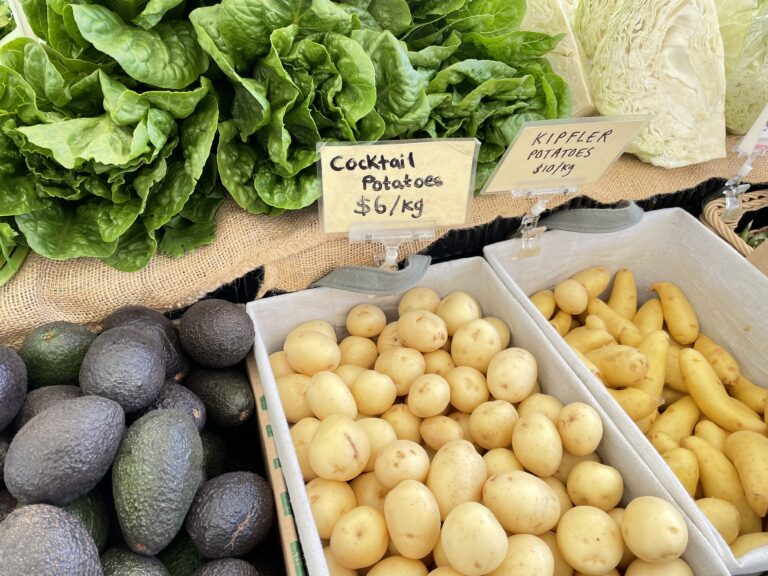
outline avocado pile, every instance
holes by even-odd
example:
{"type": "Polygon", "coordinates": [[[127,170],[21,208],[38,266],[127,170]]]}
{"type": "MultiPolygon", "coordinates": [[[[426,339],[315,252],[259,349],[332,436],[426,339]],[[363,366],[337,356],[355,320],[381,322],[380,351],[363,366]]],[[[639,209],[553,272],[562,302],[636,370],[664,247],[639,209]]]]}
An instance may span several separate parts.
{"type": "Polygon", "coordinates": [[[251,321],[240,307],[222,300],[204,300],[186,310],[177,325],[160,313],[140,306],[123,307],[104,320],[100,334],[71,322],[52,322],[30,332],[18,352],[9,347],[0,347],[0,576],[269,576],[282,573],[272,490],[262,475],[252,392],[241,366],[255,338],[251,321]]]}

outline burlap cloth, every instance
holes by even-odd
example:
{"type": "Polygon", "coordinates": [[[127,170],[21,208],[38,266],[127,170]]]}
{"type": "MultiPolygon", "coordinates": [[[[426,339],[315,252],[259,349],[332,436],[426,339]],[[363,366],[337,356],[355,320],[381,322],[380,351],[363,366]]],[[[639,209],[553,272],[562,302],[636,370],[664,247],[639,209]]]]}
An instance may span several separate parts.
{"type": "MultiPolygon", "coordinates": [[[[265,268],[260,296],[272,289],[294,291],[304,288],[339,265],[371,265],[378,247],[365,243],[350,244],[346,238],[329,238],[321,232],[315,207],[273,218],[251,215],[239,209],[232,201],[227,201],[218,214],[217,242],[179,259],[157,256],[143,271],[123,274],[93,259],[80,259],[61,262],[47,260],[31,253],[19,274],[0,290],[0,343],[16,344],[34,327],[53,320],[66,320],[88,324],[97,322],[116,308],[129,304],[140,304],[164,311],[186,306],[219,287],[259,267],[265,268]]],[[[642,199],[692,188],[713,177],[730,178],[742,162],[731,153],[728,158],[674,170],[655,168],[627,155],[621,158],[598,184],[582,188],[581,193],[603,203],[642,199]]],[[[475,198],[466,228],[485,224],[499,217],[521,216],[532,203],[505,195],[475,198]]],[[[768,183],[768,158],[759,158],[747,181],[768,183]]],[[[426,249],[430,242],[413,242],[402,247],[401,257],[426,249]]],[[[566,200],[556,196],[548,205],[553,208],[566,200]]],[[[449,229],[440,229],[434,241],[446,234],[449,229]]],[[[730,140],[728,150],[732,149],[736,140],[730,140]]]]}

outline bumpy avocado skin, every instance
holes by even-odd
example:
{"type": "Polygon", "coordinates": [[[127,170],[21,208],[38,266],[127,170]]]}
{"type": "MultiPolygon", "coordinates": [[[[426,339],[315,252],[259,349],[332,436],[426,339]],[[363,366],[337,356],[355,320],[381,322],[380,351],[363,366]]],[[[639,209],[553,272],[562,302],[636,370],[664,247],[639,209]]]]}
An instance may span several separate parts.
{"type": "Polygon", "coordinates": [[[219,559],[204,565],[195,572],[193,576],[260,576],[254,567],[242,560],[236,559],[219,559]]]}
{"type": "Polygon", "coordinates": [[[12,348],[0,345],[0,433],[13,421],[23,404],[27,391],[27,370],[23,360],[12,348]]]}
{"type": "Polygon", "coordinates": [[[155,557],[139,555],[125,548],[112,548],[104,553],[101,558],[102,568],[105,576],[169,576],[169,572],[161,562],[155,557]]]}
{"type": "Polygon", "coordinates": [[[210,299],[198,302],[190,307],[181,318],[178,328],[182,346],[189,356],[200,365],[213,368],[224,368],[232,366],[243,360],[253,345],[255,334],[252,322],[244,310],[231,302],[217,299],[210,299]]]}
{"type": "Polygon", "coordinates": [[[27,394],[21,408],[14,421],[14,425],[17,430],[21,429],[24,425],[36,415],[57,403],[82,396],[82,391],[78,386],[68,385],[52,385],[32,390],[27,394]]]}
{"type": "Polygon", "coordinates": [[[19,352],[27,367],[30,389],[54,385],[77,384],[81,363],[96,334],[83,325],[65,321],[57,321],[42,325],[30,332],[26,337],[19,352]]]}
{"type": "Polygon", "coordinates": [[[230,369],[221,370],[200,368],[192,372],[185,382],[186,386],[196,394],[205,404],[207,411],[207,418],[212,422],[220,426],[227,427],[238,426],[247,420],[253,412],[254,404],[253,394],[247,379],[243,374],[236,370],[230,369]]]}

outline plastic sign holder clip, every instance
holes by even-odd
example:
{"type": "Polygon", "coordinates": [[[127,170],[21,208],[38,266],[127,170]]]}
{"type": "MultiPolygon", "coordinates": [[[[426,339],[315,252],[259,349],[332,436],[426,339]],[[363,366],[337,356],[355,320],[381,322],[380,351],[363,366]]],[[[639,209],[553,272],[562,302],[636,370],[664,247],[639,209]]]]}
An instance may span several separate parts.
{"type": "Polygon", "coordinates": [[[736,151],[741,156],[746,156],[746,160],[734,176],[728,180],[721,191],[726,200],[725,209],[719,217],[724,221],[733,221],[739,219],[743,213],[742,195],[750,189],[750,184],[741,182],[750,173],[757,158],[768,153],[768,102],[752,126],[736,147],[736,151]]]}
{"type": "Polygon", "coordinates": [[[383,245],[383,252],[376,254],[373,261],[380,268],[392,271],[398,270],[399,251],[402,244],[409,241],[432,240],[436,235],[436,224],[432,221],[426,221],[415,227],[398,227],[386,224],[372,223],[352,223],[349,228],[349,242],[375,242],[383,245]]]}
{"type": "Polygon", "coordinates": [[[541,236],[546,230],[546,226],[539,226],[540,216],[547,208],[547,200],[555,195],[572,195],[579,189],[573,188],[557,188],[526,191],[512,191],[513,197],[535,198],[535,202],[529,209],[522,219],[521,225],[515,235],[521,236],[521,245],[517,251],[513,253],[512,259],[515,260],[539,255],[541,236]]]}

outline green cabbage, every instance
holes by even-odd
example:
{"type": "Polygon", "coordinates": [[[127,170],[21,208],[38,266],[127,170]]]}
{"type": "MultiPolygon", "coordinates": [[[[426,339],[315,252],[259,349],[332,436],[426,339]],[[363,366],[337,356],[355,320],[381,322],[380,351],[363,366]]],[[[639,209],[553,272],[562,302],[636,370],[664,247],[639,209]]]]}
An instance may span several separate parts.
{"type": "Polygon", "coordinates": [[[627,149],[644,161],[666,168],[676,168],[725,156],[725,121],[724,117],[725,77],[723,62],[723,46],[713,0],[622,0],[608,21],[604,36],[597,45],[593,58],[590,84],[596,107],[602,115],[650,114],[653,118],[627,149]]]}
{"type": "Polygon", "coordinates": [[[768,100],[768,0],[716,0],[721,33],[724,45],[726,83],[725,116],[727,129],[737,134],[745,134],[755,121],[768,100]]]}

